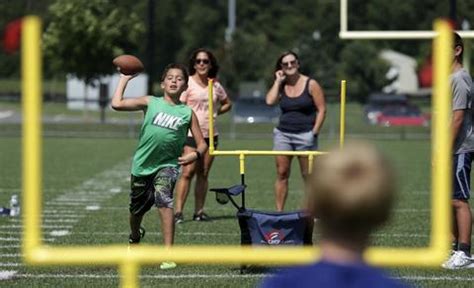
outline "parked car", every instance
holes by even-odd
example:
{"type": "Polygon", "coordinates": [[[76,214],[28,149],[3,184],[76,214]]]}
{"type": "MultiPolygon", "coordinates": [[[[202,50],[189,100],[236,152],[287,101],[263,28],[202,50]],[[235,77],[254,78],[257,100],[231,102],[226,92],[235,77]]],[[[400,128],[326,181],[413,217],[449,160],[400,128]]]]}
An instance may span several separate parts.
{"type": "Polygon", "coordinates": [[[370,124],[374,125],[378,124],[378,118],[381,113],[383,109],[396,105],[408,105],[408,96],[401,94],[374,93],[369,95],[368,101],[364,108],[364,112],[365,120],[370,124]]]}
{"type": "Polygon", "coordinates": [[[278,106],[270,106],[266,104],[264,97],[241,97],[236,100],[233,106],[233,121],[236,123],[277,123],[280,114],[280,110],[278,106]]]}
{"type": "Polygon", "coordinates": [[[428,126],[430,121],[430,117],[426,114],[422,114],[420,110],[417,106],[411,105],[394,105],[396,106],[385,107],[377,117],[377,124],[387,127],[394,126],[428,126]]]}

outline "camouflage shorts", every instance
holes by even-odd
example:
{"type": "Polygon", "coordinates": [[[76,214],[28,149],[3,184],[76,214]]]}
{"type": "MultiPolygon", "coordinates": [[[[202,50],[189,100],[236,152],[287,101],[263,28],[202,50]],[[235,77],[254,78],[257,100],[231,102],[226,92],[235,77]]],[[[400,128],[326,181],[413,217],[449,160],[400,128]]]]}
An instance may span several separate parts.
{"type": "Polygon", "coordinates": [[[175,184],[179,175],[179,169],[175,167],[164,167],[156,172],[155,174],[139,177],[131,175],[131,187],[129,211],[135,215],[144,215],[154,204],[159,208],[173,208],[173,192],[175,184]]]}

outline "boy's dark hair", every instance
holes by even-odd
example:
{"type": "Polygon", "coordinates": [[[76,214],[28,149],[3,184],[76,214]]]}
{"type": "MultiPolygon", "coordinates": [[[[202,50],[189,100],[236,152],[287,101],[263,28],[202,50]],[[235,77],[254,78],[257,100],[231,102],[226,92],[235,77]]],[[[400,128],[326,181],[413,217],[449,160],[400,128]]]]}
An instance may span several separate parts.
{"type": "Polygon", "coordinates": [[[463,41],[461,37],[458,33],[454,32],[453,33],[453,40],[454,48],[460,46],[462,50],[460,55],[457,57],[459,61],[462,61],[463,57],[464,47],[463,41]]]}
{"type": "Polygon", "coordinates": [[[211,51],[205,48],[198,48],[192,52],[190,59],[189,57],[189,62],[188,66],[189,72],[190,75],[194,75],[196,71],[194,67],[197,55],[201,52],[205,53],[207,54],[210,61],[211,66],[208,73],[208,78],[216,78],[219,70],[219,66],[216,58],[211,51]]]}
{"type": "Polygon", "coordinates": [[[165,67],[163,72],[161,76],[160,82],[163,82],[165,79],[167,74],[170,69],[178,69],[182,71],[184,79],[186,84],[188,83],[189,75],[185,65],[178,63],[173,63],[169,64],[165,67]]]}
{"type": "Polygon", "coordinates": [[[292,51],[293,50],[289,50],[284,52],[279,56],[279,57],[276,62],[275,67],[274,73],[275,72],[281,69],[282,62],[281,64],[281,62],[283,58],[289,55],[293,55],[299,64],[299,57],[296,52],[292,51]]]}

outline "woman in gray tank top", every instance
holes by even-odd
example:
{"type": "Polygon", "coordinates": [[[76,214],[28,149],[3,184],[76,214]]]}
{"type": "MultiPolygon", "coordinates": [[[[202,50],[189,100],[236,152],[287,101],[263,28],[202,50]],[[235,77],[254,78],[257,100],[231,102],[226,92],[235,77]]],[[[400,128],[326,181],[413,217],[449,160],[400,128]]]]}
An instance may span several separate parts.
{"type": "MultiPolygon", "coordinates": [[[[317,137],[324,121],[326,110],[324,93],[317,81],[299,72],[300,65],[298,55],[290,50],[282,54],[278,59],[275,66],[275,81],[266,96],[266,104],[271,105],[280,104],[281,114],[278,126],[274,130],[273,150],[278,151],[312,151],[317,150],[317,137]]],[[[275,183],[275,201],[277,211],[283,211],[288,192],[288,181],[293,156],[278,155],[276,159],[277,177],[275,183]]],[[[300,166],[301,174],[305,183],[308,175],[308,157],[300,156],[298,158],[300,166]]]]}

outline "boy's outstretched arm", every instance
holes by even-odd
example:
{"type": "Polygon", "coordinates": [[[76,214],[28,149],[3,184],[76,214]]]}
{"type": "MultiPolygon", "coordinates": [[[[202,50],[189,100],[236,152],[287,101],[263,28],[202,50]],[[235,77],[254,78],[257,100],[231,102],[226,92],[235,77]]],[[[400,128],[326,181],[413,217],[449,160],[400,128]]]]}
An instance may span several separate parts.
{"type": "Polygon", "coordinates": [[[148,96],[140,96],[142,97],[124,99],[123,96],[125,90],[128,82],[137,75],[128,75],[120,74],[119,82],[118,83],[111,102],[111,106],[114,110],[121,111],[132,111],[143,110],[147,108],[148,102],[148,96]]]}
{"type": "Polygon", "coordinates": [[[178,158],[178,163],[181,165],[185,165],[197,160],[203,156],[206,152],[208,148],[201,131],[197,117],[194,112],[192,112],[191,127],[191,131],[194,138],[197,146],[196,150],[186,154],[178,158]]]}

